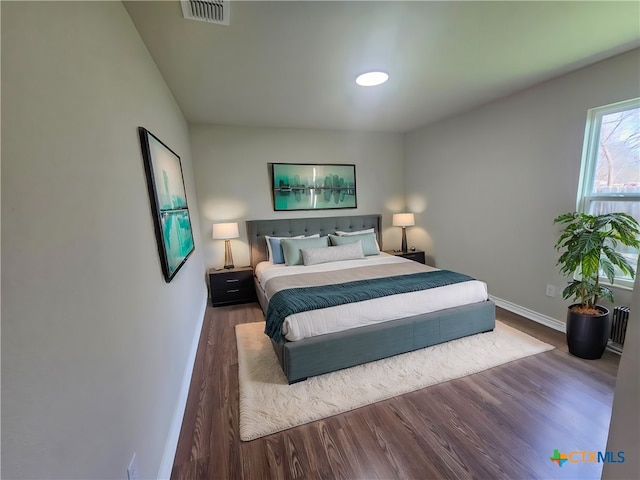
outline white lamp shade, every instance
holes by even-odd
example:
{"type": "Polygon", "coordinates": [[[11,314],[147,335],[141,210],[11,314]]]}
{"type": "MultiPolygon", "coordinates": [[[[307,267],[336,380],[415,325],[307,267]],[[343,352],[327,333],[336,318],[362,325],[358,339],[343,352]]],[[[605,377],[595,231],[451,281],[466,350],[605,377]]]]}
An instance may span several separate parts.
{"type": "Polygon", "coordinates": [[[415,224],[414,213],[399,213],[397,214],[393,214],[393,226],[405,227],[410,226],[414,226],[415,224]]]}
{"type": "Polygon", "coordinates": [[[223,240],[235,238],[239,237],[238,223],[219,223],[217,224],[213,224],[213,229],[212,233],[213,239],[219,239],[223,240]]]}

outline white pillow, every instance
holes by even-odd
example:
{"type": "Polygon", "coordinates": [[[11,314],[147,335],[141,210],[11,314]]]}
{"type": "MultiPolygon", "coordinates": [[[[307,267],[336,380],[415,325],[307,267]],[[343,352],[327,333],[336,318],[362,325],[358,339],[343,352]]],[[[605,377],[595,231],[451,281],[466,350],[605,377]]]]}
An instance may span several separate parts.
{"type": "Polygon", "coordinates": [[[348,232],[344,231],[336,231],[335,234],[339,236],[346,236],[362,234],[367,233],[374,233],[374,228],[369,228],[371,229],[367,229],[358,231],[352,231],[348,232]]]}
{"type": "Polygon", "coordinates": [[[354,243],[338,246],[302,249],[301,252],[304,265],[313,265],[330,262],[348,260],[365,258],[362,247],[362,241],[358,241],[354,243]]]}

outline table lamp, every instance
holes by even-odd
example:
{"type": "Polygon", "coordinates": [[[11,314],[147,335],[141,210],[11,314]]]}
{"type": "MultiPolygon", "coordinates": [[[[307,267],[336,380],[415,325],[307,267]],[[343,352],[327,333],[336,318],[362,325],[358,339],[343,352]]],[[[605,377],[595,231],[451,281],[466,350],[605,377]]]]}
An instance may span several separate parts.
{"type": "Polygon", "coordinates": [[[393,219],[392,223],[394,227],[395,226],[402,227],[402,244],[401,249],[403,253],[407,253],[408,249],[407,248],[406,227],[415,225],[414,213],[399,213],[397,214],[393,214],[393,219]]]}
{"type": "Polygon", "coordinates": [[[225,240],[225,260],[224,269],[230,269],[234,268],[233,259],[230,243],[230,239],[239,237],[238,223],[219,223],[217,224],[213,224],[213,239],[225,240]]]}

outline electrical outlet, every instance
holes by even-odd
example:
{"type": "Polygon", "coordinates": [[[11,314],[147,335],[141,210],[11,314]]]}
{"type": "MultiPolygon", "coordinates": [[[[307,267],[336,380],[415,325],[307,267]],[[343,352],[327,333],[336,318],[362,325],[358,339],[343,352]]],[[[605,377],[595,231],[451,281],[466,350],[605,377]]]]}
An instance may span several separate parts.
{"type": "Polygon", "coordinates": [[[553,285],[547,284],[546,287],[546,295],[550,297],[555,297],[556,295],[556,287],[553,285]]]}
{"type": "Polygon", "coordinates": [[[136,454],[134,453],[127,469],[127,472],[128,480],[140,480],[140,478],[138,472],[136,460],[136,454]]]}

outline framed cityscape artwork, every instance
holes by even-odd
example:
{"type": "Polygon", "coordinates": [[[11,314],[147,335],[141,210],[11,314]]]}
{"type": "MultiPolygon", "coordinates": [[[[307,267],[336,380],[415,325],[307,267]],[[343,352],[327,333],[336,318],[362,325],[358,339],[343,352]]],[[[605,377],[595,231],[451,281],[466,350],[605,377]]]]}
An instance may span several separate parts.
{"type": "Polygon", "coordinates": [[[355,164],[306,164],[274,163],[271,166],[274,211],[335,209],[357,208],[357,202],[355,168],[355,164]]]}
{"type": "Polygon", "coordinates": [[[165,281],[169,283],[184,264],[195,248],[182,171],[180,157],[154,135],[143,127],[138,128],[143,157],[158,249],[165,281]]]}

